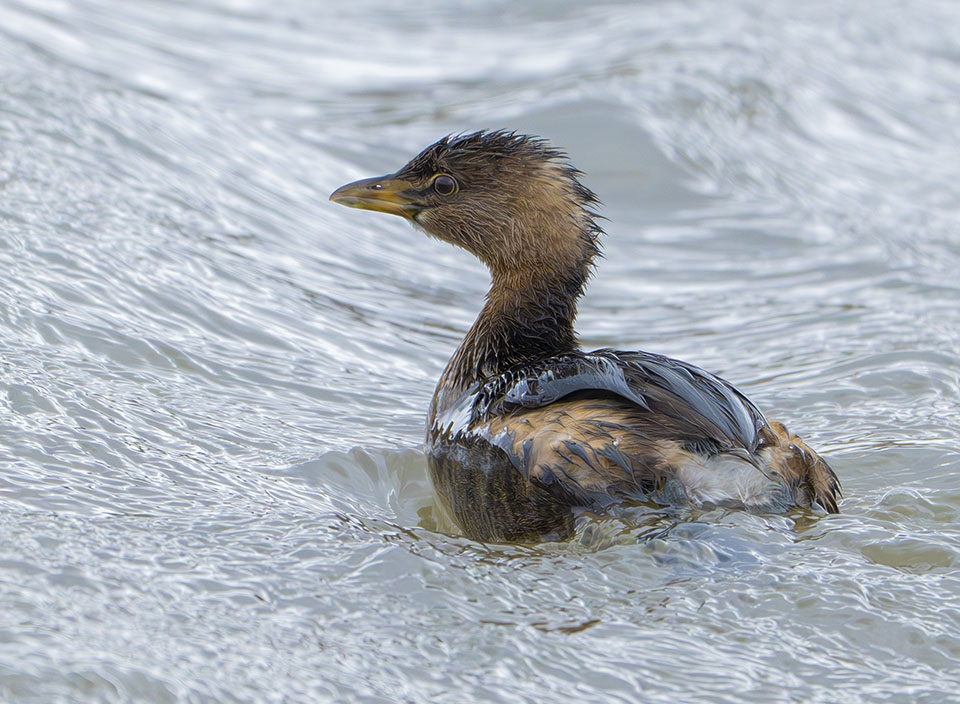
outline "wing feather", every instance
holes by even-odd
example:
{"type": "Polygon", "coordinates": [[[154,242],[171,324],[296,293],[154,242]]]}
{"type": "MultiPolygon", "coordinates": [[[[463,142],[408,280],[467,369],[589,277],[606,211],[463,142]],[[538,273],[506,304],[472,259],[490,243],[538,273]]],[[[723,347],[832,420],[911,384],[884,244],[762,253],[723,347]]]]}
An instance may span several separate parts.
{"type": "Polygon", "coordinates": [[[706,454],[742,451],[745,457],[754,453],[760,440],[760,431],[767,426],[767,421],[757,407],[726,381],[693,365],[659,355],[643,352],[626,352],[603,349],[588,353],[571,353],[546,359],[538,363],[509,372],[487,383],[476,397],[473,416],[478,421],[525,409],[541,408],[572,394],[592,391],[619,396],[656,415],[666,416],[690,449],[706,454]]]}

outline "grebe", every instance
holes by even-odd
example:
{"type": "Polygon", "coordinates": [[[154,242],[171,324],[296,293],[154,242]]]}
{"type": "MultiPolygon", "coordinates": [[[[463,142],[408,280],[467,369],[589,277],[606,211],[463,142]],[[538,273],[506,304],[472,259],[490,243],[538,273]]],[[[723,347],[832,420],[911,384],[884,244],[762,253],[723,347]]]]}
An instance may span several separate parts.
{"type": "Polygon", "coordinates": [[[542,139],[505,131],[483,131],[440,139],[393,174],[354,182],[337,189],[329,199],[341,205],[399,215],[433,236],[466,249],[487,265],[493,280],[483,309],[442,373],[428,413],[426,447],[431,478],[441,506],[468,537],[482,541],[511,542],[570,537],[577,509],[600,512],[625,501],[731,507],[776,512],[815,505],[836,514],[840,481],[825,461],[779,422],[768,421],[757,407],[727,382],[691,364],[643,351],[580,350],[574,328],[577,304],[598,253],[597,197],[579,181],[580,173],[542,139]]]}

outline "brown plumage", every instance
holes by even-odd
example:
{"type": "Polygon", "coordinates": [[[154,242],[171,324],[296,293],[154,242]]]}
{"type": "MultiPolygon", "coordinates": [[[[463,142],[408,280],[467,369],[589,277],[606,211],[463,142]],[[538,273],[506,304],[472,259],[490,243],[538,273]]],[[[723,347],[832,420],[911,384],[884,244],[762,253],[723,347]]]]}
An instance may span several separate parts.
{"type": "Polygon", "coordinates": [[[427,452],[432,478],[440,503],[466,534],[478,540],[511,541],[569,537],[575,508],[601,511],[621,501],[646,501],[665,504],[725,505],[755,510],[779,511],[816,505],[836,513],[840,491],[838,479],[825,461],[781,424],[770,421],[729,383],[694,366],[654,354],[608,350],[580,351],[573,326],[577,303],[598,252],[597,200],[562,154],[536,138],[496,130],[445,138],[427,148],[395,174],[348,184],[331,194],[331,200],[345,205],[403,216],[431,235],[469,250],[488,266],[493,280],[485,305],[440,378],[428,415],[427,452]]]}

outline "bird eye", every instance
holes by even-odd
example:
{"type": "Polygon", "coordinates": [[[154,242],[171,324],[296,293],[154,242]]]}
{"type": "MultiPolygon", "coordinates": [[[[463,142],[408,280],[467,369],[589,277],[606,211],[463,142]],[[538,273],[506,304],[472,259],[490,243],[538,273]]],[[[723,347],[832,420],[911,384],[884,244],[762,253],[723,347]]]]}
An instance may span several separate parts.
{"type": "Polygon", "coordinates": [[[452,195],[454,193],[458,190],[458,185],[456,180],[450,176],[446,175],[438,175],[433,182],[433,188],[439,195],[446,196],[452,195]]]}

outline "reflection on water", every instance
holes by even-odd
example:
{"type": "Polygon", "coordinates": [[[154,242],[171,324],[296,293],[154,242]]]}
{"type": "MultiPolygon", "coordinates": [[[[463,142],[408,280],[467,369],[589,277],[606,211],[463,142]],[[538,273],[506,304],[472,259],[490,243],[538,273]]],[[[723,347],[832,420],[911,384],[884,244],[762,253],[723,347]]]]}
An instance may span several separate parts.
{"type": "Polygon", "coordinates": [[[960,47],[954,2],[854,5],[735,2],[427,4],[391,9],[363,2],[333,9],[300,0],[131,3],[13,0],[0,8],[0,694],[4,701],[517,701],[838,700],[944,701],[960,687],[960,489],[960,286],[960,196],[960,47]],[[425,410],[438,373],[479,308],[488,280],[473,259],[390,220],[331,207],[325,195],[347,180],[390,170],[445,132],[501,126],[541,134],[566,149],[607,205],[606,254],[580,311],[585,345],[645,349],[683,358],[727,377],[824,451],[843,479],[846,496],[840,516],[754,516],[736,512],[632,509],[612,518],[581,517],[570,543],[488,547],[461,538],[435,515],[420,448],[425,410]]]}

